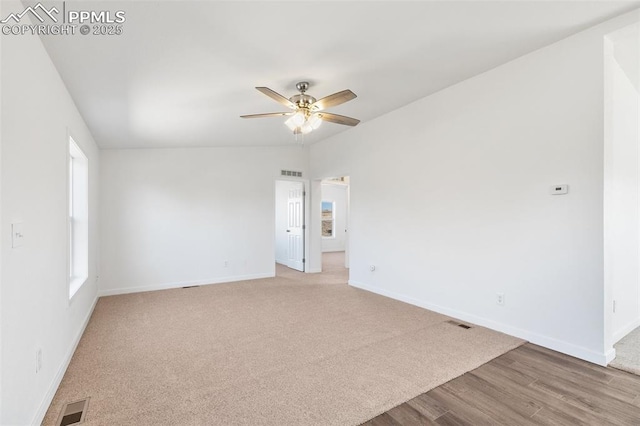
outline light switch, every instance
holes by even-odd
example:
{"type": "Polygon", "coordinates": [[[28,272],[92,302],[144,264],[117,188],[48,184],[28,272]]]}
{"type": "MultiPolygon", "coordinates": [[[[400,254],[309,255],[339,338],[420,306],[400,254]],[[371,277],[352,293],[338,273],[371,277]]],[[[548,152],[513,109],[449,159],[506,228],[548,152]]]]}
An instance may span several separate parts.
{"type": "Polygon", "coordinates": [[[560,185],[555,185],[550,188],[550,194],[553,195],[564,195],[568,193],[568,185],[564,184],[560,185]]]}
{"type": "Polygon", "coordinates": [[[12,235],[12,248],[18,248],[22,246],[23,244],[24,237],[23,230],[23,224],[21,223],[14,223],[11,225],[12,235]]]}

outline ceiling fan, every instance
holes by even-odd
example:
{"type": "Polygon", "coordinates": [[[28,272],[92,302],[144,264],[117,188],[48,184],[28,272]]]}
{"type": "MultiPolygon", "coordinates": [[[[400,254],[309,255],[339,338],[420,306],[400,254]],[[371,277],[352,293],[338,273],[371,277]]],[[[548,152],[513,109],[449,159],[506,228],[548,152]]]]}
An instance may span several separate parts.
{"type": "Polygon", "coordinates": [[[342,104],[356,98],[356,94],[349,90],[344,90],[325,97],[318,100],[306,93],[309,87],[309,82],[300,82],[296,84],[296,88],[300,93],[295,95],[288,99],[276,92],[266,87],[256,87],[257,90],[292,110],[288,112],[283,112],[243,115],[242,118],[256,118],[288,116],[291,117],[284,122],[294,134],[307,134],[318,128],[323,121],[326,121],[343,125],[356,126],[361,120],[332,113],[324,112],[325,109],[342,104]]]}

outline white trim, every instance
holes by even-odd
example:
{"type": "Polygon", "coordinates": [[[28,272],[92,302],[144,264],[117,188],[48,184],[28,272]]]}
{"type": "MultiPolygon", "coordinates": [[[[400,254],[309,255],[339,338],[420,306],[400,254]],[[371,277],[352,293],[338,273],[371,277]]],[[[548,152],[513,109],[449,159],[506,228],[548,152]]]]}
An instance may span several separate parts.
{"type": "Polygon", "coordinates": [[[616,352],[615,348],[610,348],[605,354],[606,364],[608,367],[608,364],[614,360],[616,356],[616,352]]]}
{"type": "Polygon", "coordinates": [[[71,301],[78,292],[83,285],[88,281],[88,274],[87,276],[71,278],[69,282],[69,301],[71,301]]]}
{"type": "MultiPolygon", "coordinates": [[[[311,184],[309,180],[301,177],[296,177],[278,176],[274,179],[273,206],[274,213],[276,209],[275,203],[276,195],[276,189],[277,181],[299,182],[303,182],[303,206],[304,230],[303,234],[304,242],[304,256],[305,262],[303,265],[303,272],[308,273],[309,258],[310,248],[310,216],[311,184]]],[[[276,254],[275,221],[274,219],[273,228],[273,245],[274,259],[276,254]]],[[[282,263],[276,259],[275,262],[287,266],[286,261],[282,263]]],[[[211,282],[212,285],[218,282],[211,282]]],[[[267,277],[272,277],[276,275],[271,275],[267,277]]],[[[231,281],[239,281],[235,279],[231,281]]]]}
{"type": "MultiPolygon", "coordinates": [[[[604,73],[603,122],[604,127],[603,152],[603,235],[604,284],[603,289],[604,315],[603,322],[605,347],[612,346],[629,332],[633,324],[640,325],[640,318],[617,331],[613,331],[614,313],[611,307],[614,302],[614,287],[613,266],[614,258],[612,244],[612,211],[613,149],[611,117],[613,113],[613,106],[610,98],[612,79],[611,60],[613,53],[613,44],[616,38],[620,35],[620,31],[636,25],[640,22],[640,8],[632,11],[595,26],[586,31],[591,31],[595,28],[602,29],[605,33],[603,37],[603,69],[604,73]]],[[[607,364],[615,358],[615,349],[611,347],[606,352],[607,364]]]]}
{"type": "Polygon", "coordinates": [[[106,296],[144,292],[171,289],[180,288],[188,286],[207,285],[227,283],[255,279],[270,278],[275,276],[275,272],[265,273],[224,277],[218,278],[191,281],[175,282],[142,286],[122,288],[107,290],[103,290],[99,292],[99,297],[106,296]]]}
{"type": "MultiPolygon", "coordinates": [[[[66,167],[67,171],[67,206],[68,210],[67,233],[68,238],[67,257],[67,276],[69,305],[75,295],[88,280],[90,243],[89,238],[89,206],[90,202],[89,185],[89,159],[74,138],[69,128],[67,128],[67,136],[68,142],[66,167]],[[86,254],[86,261],[76,264],[76,253],[86,254]],[[75,187],[78,182],[82,183],[80,193],[75,194],[75,187]],[[80,232],[81,236],[86,233],[83,238],[77,241],[76,230],[86,231],[87,232],[80,232]],[[75,222],[79,219],[87,224],[75,222]]],[[[85,256],[81,255],[83,261],[85,256]]]]}
{"type": "Polygon", "coordinates": [[[353,280],[349,280],[348,285],[417,306],[461,320],[485,327],[526,340],[532,343],[575,357],[600,365],[605,366],[610,362],[611,350],[606,353],[600,353],[546,336],[535,333],[492,320],[430,303],[425,301],[370,286],[353,280]]]}
{"type": "Polygon", "coordinates": [[[314,269],[310,269],[309,268],[308,273],[320,273],[323,271],[320,269],[316,268],[314,269]]]}
{"type": "Polygon", "coordinates": [[[31,422],[33,426],[41,425],[52,401],[65,374],[78,345],[84,333],[90,319],[93,313],[99,297],[96,296],[88,313],[83,321],[82,326],[75,338],[71,346],[67,352],[64,359],[45,396],[38,408],[31,422]]]}
{"type": "Polygon", "coordinates": [[[322,253],[337,252],[345,252],[345,249],[343,248],[331,248],[327,249],[323,249],[322,252],[322,253]]]}
{"type": "Polygon", "coordinates": [[[69,147],[69,153],[71,157],[72,158],[76,158],[80,157],[83,161],[88,161],[88,158],[81,148],[79,146],[69,131],[68,132],[68,139],[70,144],[69,147]]]}
{"type": "Polygon", "coordinates": [[[613,336],[613,340],[612,344],[616,343],[623,338],[632,331],[638,327],[640,327],[640,318],[637,319],[629,323],[618,331],[614,332],[613,336]]]}
{"type": "MultiPolygon", "coordinates": [[[[2,381],[3,374],[2,370],[3,362],[3,345],[2,320],[0,317],[0,422],[2,421],[3,405],[3,396],[6,392],[3,386],[2,381]]],[[[2,261],[2,253],[3,251],[1,243],[0,245],[0,306],[2,306],[2,290],[3,286],[2,279],[2,272],[4,268],[2,261]]],[[[3,120],[2,107],[2,102],[0,102],[0,129],[2,129],[3,120]]],[[[3,224],[2,217],[2,196],[0,193],[0,224],[3,224]]],[[[0,2],[0,16],[4,16],[6,9],[0,2]]],[[[2,132],[0,132],[0,165],[2,164],[2,151],[1,146],[2,132]]],[[[2,88],[0,83],[0,99],[2,99],[2,88]]],[[[2,73],[2,67],[0,67],[0,81],[4,81],[1,79],[2,73]]],[[[2,41],[0,38],[0,49],[1,51],[2,41]]],[[[2,176],[2,168],[0,167],[0,176],[2,176]]],[[[2,180],[0,177],[0,187],[2,187],[2,180]]]]}

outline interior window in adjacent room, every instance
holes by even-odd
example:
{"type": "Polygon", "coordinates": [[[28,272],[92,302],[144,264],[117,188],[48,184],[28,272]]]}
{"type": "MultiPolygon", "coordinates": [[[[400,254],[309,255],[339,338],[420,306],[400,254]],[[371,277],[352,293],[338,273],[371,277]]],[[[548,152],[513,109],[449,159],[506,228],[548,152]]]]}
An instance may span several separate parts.
{"type": "Polygon", "coordinates": [[[334,209],[335,205],[334,202],[328,201],[322,201],[322,236],[325,238],[331,238],[335,236],[334,232],[335,224],[335,216],[334,209]]]}

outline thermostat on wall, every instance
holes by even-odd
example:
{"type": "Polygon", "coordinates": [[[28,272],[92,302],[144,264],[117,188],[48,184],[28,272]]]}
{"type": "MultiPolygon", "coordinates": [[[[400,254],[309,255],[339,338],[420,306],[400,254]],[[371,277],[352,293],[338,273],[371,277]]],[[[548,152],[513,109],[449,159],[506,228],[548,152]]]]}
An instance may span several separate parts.
{"type": "Polygon", "coordinates": [[[568,185],[564,184],[560,185],[555,185],[550,188],[550,194],[553,195],[564,195],[568,193],[568,185]]]}

